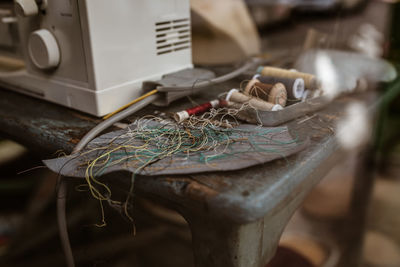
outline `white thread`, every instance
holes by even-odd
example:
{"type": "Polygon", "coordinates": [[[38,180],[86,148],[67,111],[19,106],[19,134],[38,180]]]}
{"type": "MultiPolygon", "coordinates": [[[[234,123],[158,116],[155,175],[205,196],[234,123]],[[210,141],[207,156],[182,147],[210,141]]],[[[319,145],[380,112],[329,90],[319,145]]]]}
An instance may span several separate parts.
{"type": "Polygon", "coordinates": [[[305,88],[305,84],[303,79],[301,78],[296,78],[293,84],[292,93],[293,91],[293,96],[297,99],[301,99],[304,93],[305,88]]]}
{"type": "Polygon", "coordinates": [[[211,106],[214,108],[219,106],[220,104],[220,100],[219,99],[215,99],[215,100],[210,101],[211,106]]]}
{"type": "Polygon", "coordinates": [[[225,100],[228,101],[229,101],[231,97],[234,92],[239,92],[239,90],[237,89],[231,89],[228,93],[225,100]]]}
{"type": "Polygon", "coordinates": [[[276,105],[275,104],[271,110],[272,111],[276,111],[283,110],[283,107],[281,105],[277,104],[276,105]]]}
{"type": "Polygon", "coordinates": [[[189,118],[190,117],[187,111],[180,111],[182,112],[178,112],[174,114],[174,118],[177,122],[181,122],[189,118]]]}

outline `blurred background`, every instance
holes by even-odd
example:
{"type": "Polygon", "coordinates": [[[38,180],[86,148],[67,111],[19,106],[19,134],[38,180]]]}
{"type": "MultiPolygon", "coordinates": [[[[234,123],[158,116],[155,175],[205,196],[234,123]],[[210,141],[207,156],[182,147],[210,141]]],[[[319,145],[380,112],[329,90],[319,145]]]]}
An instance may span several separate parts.
{"type": "MultiPolygon", "coordinates": [[[[384,57],[397,66],[400,62],[400,5],[399,1],[367,0],[291,0],[274,1],[262,0],[192,0],[192,23],[193,59],[196,65],[210,67],[221,71],[250,56],[257,55],[267,58],[279,55],[277,61],[283,66],[303,51],[311,48],[340,49],[362,53],[372,57],[384,57]]],[[[132,238],[132,225],[118,213],[106,206],[107,226],[102,228],[93,226],[101,218],[98,203],[75,188],[79,183],[70,183],[71,189],[68,198],[68,220],[71,241],[78,266],[193,266],[190,231],[184,219],[175,212],[138,196],[134,201],[134,212],[137,235],[132,238]]],[[[56,155],[39,155],[2,136],[0,140],[0,266],[64,266],[64,260],[58,235],[55,207],[56,175],[43,167],[41,160],[56,155]]],[[[347,155],[322,181],[310,194],[301,208],[296,212],[284,233],[276,256],[268,266],[288,267],[293,266],[340,266],[338,260],[347,242],[346,237],[335,237],[336,230],[347,226],[342,221],[349,208],[350,196],[359,153],[355,152],[347,155]]],[[[378,267],[400,267],[400,98],[394,94],[381,108],[378,121],[374,127],[377,133],[373,142],[376,148],[378,173],[369,210],[368,223],[363,249],[363,266],[378,267]]],[[[0,17],[12,5],[12,1],[1,1],[0,6],[0,17]]],[[[14,36],[0,40],[0,46],[5,47],[14,36]]],[[[389,85],[381,84],[377,88],[384,92],[389,85]]],[[[7,31],[0,25],[0,35],[7,31]]]]}

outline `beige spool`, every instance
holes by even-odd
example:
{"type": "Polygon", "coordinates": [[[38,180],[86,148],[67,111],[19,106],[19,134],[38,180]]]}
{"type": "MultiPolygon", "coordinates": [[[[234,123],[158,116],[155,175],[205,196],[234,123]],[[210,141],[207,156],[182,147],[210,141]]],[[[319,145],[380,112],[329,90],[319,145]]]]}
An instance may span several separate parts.
{"type": "Polygon", "coordinates": [[[286,105],[287,99],[287,92],[285,87],[284,84],[280,83],[276,83],[275,85],[262,83],[257,80],[258,79],[252,79],[247,85],[245,89],[245,94],[250,96],[254,96],[255,97],[274,104],[278,104],[282,107],[286,105]]]}
{"type": "Polygon", "coordinates": [[[227,102],[228,101],[239,103],[247,103],[252,107],[258,110],[263,111],[275,111],[283,109],[281,105],[277,104],[273,104],[257,98],[240,93],[237,89],[234,89],[230,90],[226,98],[227,102]]]}
{"type": "Polygon", "coordinates": [[[269,102],[276,104],[278,104],[283,107],[286,105],[287,99],[287,92],[285,87],[284,84],[280,83],[276,83],[272,88],[269,94],[268,101],[269,102]]]}
{"type": "Polygon", "coordinates": [[[260,67],[258,70],[259,73],[264,76],[268,76],[284,78],[288,78],[292,79],[301,78],[303,79],[305,83],[305,87],[308,89],[314,89],[318,88],[318,84],[317,80],[315,76],[311,74],[293,71],[288,70],[274,67],[260,67]]]}
{"type": "Polygon", "coordinates": [[[256,97],[261,99],[265,101],[268,101],[271,90],[273,87],[273,85],[269,84],[265,84],[256,79],[254,79],[249,82],[245,88],[245,89],[244,93],[247,95],[256,97]]]}
{"type": "Polygon", "coordinates": [[[254,79],[254,78],[248,82],[245,88],[245,91],[244,89],[245,94],[250,95],[251,90],[254,86],[255,84],[261,82],[257,79],[254,79]]]}

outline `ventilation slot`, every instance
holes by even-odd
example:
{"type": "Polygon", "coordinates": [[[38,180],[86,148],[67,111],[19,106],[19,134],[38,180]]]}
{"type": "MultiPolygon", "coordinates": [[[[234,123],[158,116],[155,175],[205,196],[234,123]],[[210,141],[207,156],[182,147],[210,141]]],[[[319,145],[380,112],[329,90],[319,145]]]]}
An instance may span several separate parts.
{"type": "Polygon", "coordinates": [[[182,19],[167,21],[163,21],[155,23],[156,35],[156,39],[157,55],[161,55],[190,48],[191,46],[190,26],[190,22],[188,18],[184,18],[186,19],[182,19]]]}

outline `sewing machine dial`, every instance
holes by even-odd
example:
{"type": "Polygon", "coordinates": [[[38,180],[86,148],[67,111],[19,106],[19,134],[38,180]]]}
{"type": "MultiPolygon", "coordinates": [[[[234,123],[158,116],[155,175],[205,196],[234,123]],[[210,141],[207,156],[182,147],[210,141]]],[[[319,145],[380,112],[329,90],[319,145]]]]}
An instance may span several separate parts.
{"type": "Polygon", "coordinates": [[[17,14],[17,15],[25,17],[34,16],[39,14],[39,10],[45,10],[47,6],[47,0],[15,0],[15,10],[17,14]]]}
{"type": "Polygon", "coordinates": [[[34,16],[38,14],[39,10],[38,6],[35,0],[16,0],[15,3],[15,9],[17,14],[23,16],[27,17],[28,16],[34,16]]]}
{"type": "Polygon", "coordinates": [[[53,68],[58,66],[60,62],[60,51],[56,40],[52,33],[45,29],[41,29],[34,32],[30,35],[28,44],[29,54],[30,57],[35,66],[41,69],[48,69],[53,68]]]}

